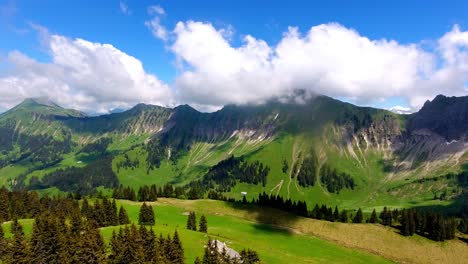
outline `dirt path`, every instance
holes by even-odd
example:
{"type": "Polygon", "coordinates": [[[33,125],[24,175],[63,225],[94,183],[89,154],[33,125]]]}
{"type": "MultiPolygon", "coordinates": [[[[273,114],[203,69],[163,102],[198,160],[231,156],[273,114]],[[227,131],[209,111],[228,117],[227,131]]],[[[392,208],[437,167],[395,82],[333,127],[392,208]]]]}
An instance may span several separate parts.
{"type": "Polygon", "coordinates": [[[277,189],[278,189],[277,192],[276,196],[277,194],[278,196],[284,182],[284,179],[281,179],[281,180],[275,187],[270,190],[270,196],[274,190],[277,189]]]}

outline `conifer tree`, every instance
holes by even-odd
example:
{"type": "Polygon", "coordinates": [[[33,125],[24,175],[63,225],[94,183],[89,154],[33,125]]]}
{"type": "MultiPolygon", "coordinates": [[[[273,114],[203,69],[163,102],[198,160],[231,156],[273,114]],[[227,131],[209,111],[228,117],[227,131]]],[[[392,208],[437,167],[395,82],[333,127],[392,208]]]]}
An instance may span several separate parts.
{"type": "Polygon", "coordinates": [[[146,203],[143,203],[140,209],[139,218],[139,224],[142,225],[154,225],[155,223],[154,211],[153,210],[151,205],[146,205],[146,203]]]}
{"type": "Polygon", "coordinates": [[[353,223],[362,223],[363,219],[363,216],[361,208],[359,208],[354,218],[353,219],[353,223]]]}
{"type": "Polygon", "coordinates": [[[206,215],[202,215],[200,219],[199,227],[199,231],[205,233],[207,233],[208,226],[207,225],[207,220],[205,216],[206,215]]]}
{"type": "Polygon", "coordinates": [[[242,259],[242,263],[247,264],[252,264],[259,263],[260,261],[259,257],[256,251],[249,249],[245,250],[245,249],[240,252],[240,254],[242,259]]]}
{"type": "Polygon", "coordinates": [[[187,229],[190,230],[196,231],[197,227],[196,224],[196,216],[195,212],[190,212],[187,220],[187,229]]]}
{"type": "Polygon", "coordinates": [[[0,261],[2,261],[3,257],[7,251],[7,242],[4,236],[5,235],[4,232],[2,225],[0,223],[0,261]]]}
{"type": "Polygon", "coordinates": [[[346,211],[347,210],[342,210],[340,214],[340,219],[339,217],[340,222],[345,223],[349,222],[348,221],[348,215],[346,211]]]}
{"type": "Polygon", "coordinates": [[[82,235],[78,241],[77,249],[73,257],[73,263],[81,263],[98,264],[105,263],[106,258],[105,245],[104,241],[98,229],[92,226],[92,224],[88,224],[84,230],[82,235]]]}
{"type": "Polygon", "coordinates": [[[377,216],[375,208],[374,210],[373,210],[368,222],[371,223],[377,223],[377,216]]]}
{"type": "Polygon", "coordinates": [[[335,209],[333,215],[333,221],[338,221],[340,216],[339,215],[339,211],[337,206],[335,206],[335,209]]]}
{"type": "Polygon", "coordinates": [[[10,219],[9,217],[8,192],[5,188],[1,188],[3,189],[0,189],[0,223],[2,223],[10,219]]]}
{"type": "Polygon", "coordinates": [[[12,225],[12,230],[13,236],[9,245],[7,249],[6,255],[4,256],[3,261],[6,264],[11,264],[15,263],[24,264],[32,262],[30,258],[29,247],[25,239],[23,231],[21,224],[15,219],[12,225]]]}
{"type": "Polygon", "coordinates": [[[120,225],[126,225],[130,223],[130,221],[127,213],[124,207],[121,204],[121,208],[120,206],[118,216],[118,221],[120,225]]]}
{"type": "Polygon", "coordinates": [[[173,240],[172,238],[172,243],[170,243],[170,251],[169,258],[171,262],[169,263],[179,264],[183,264],[184,262],[184,253],[181,241],[180,240],[177,230],[174,233],[173,240]]]}
{"type": "Polygon", "coordinates": [[[206,246],[205,247],[203,259],[203,264],[217,264],[219,263],[218,256],[218,250],[216,241],[209,239],[206,246]]]}

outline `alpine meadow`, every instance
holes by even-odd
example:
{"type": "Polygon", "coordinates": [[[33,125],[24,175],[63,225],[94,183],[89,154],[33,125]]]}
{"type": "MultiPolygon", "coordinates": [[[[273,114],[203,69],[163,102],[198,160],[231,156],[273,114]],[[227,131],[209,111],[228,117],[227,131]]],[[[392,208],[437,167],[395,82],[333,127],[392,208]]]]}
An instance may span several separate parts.
{"type": "Polygon", "coordinates": [[[293,1],[289,3],[254,1],[101,1],[52,1],[0,0],[0,239],[0,263],[118,263],[201,263],[205,264],[304,263],[467,263],[468,252],[468,31],[463,31],[468,5],[460,0],[447,3],[423,3],[358,1],[354,3],[293,1]]]}

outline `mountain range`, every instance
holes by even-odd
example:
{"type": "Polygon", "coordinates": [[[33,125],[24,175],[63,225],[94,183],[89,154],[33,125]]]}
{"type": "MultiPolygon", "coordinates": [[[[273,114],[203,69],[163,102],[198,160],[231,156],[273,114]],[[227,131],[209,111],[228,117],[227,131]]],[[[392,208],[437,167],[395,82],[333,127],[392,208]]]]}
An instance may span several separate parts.
{"type": "Polygon", "coordinates": [[[27,99],[0,116],[0,184],[10,188],[26,187],[40,189],[45,192],[70,191],[50,179],[57,171],[62,172],[72,168],[86,168],[104,160],[108,163],[108,171],[116,177],[109,186],[100,182],[92,183],[93,177],[86,178],[90,186],[106,189],[118,184],[135,187],[153,184],[161,185],[169,183],[178,186],[189,185],[196,181],[209,182],[207,176],[216,179],[210,186],[230,197],[239,198],[246,193],[249,198],[263,192],[276,194],[296,200],[333,204],[348,208],[386,206],[404,207],[409,206],[446,206],[461,202],[466,192],[466,183],[456,176],[468,170],[468,97],[448,97],[440,95],[429,101],[416,113],[403,115],[386,110],[357,106],[319,95],[300,103],[273,101],[257,105],[229,105],[214,113],[202,113],[187,105],[170,108],[144,104],[139,104],[126,111],[97,116],[89,116],[82,112],[63,108],[51,101],[42,99],[27,99]],[[217,188],[219,180],[238,170],[221,170],[230,159],[241,159],[240,172],[260,176],[262,168],[268,168],[262,184],[240,177],[226,189],[217,188]],[[259,168],[247,164],[262,164],[259,168]],[[215,171],[220,171],[220,175],[212,176],[215,171]]]}

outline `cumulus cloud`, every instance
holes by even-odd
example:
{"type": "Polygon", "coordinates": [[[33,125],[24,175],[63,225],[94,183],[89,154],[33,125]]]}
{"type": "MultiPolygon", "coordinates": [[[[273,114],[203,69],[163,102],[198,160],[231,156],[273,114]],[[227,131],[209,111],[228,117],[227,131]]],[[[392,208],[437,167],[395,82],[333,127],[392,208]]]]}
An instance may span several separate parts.
{"type": "Polygon", "coordinates": [[[0,79],[0,106],[7,109],[27,97],[47,97],[65,106],[85,111],[105,112],[113,108],[120,107],[127,108],[137,103],[142,102],[163,105],[171,103],[172,94],[170,88],[155,76],[144,71],[141,61],[123,52],[109,44],[94,43],[81,39],[72,39],[58,35],[49,35],[44,33],[42,38],[51,56],[51,62],[47,63],[39,62],[18,51],[13,51],[8,54],[7,59],[10,69],[0,79]]]}
{"type": "Polygon", "coordinates": [[[145,22],[145,24],[150,30],[155,37],[160,39],[166,41],[168,37],[168,33],[166,27],[161,24],[161,19],[162,17],[165,13],[164,9],[160,6],[158,5],[154,5],[156,6],[150,6],[147,11],[150,16],[151,14],[152,18],[151,19],[145,22]]]}
{"type": "Polygon", "coordinates": [[[296,27],[289,27],[277,45],[271,45],[250,35],[244,36],[242,45],[235,47],[223,36],[224,29],[216,29],[212,24],[193,21],[178,22],[173,32],[175,41],[170,48],[184,67],[183,72],[177,77],[175,86],[182,101],[215,106],[230,103],[249,103],[262,102],[273,97],[279,98],[291,96],[298,89],[316,93],[339,97],[345,97],[358,103],[369,103],[392,97],[405,97],[412,108],[417,109],[427,100],[440,93],[459,95],[468,93],[464,85],[468,68],[468,53],[466,49],[468,41],[468,32],[463,32],[456,26],[439,40],[439,48],[435,51],[426,51],[417,44],[401,44],[395,41],[386,39],[372,40],[351,29],[335,23],[325,24],[312,27],[308,32],[302,35],[296,27]],[[442,66],[437,66],[442,59],[442,66]]]}

